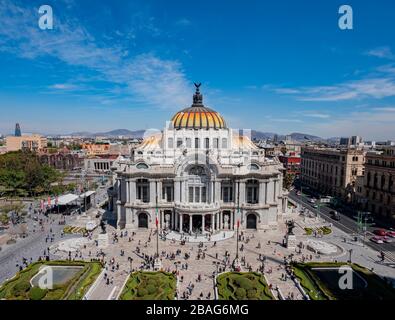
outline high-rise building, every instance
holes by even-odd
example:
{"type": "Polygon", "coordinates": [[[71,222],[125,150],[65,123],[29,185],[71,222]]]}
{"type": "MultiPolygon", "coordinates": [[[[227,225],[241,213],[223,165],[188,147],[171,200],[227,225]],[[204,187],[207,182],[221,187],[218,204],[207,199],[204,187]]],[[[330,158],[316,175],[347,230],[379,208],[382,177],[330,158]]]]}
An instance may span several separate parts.
{"type": "Polygon", "coordinates": [[[16,137],[20,137],[22,136],[20,127],[19,123],[16,123],[15,130],[15,135],[16,137]]]}

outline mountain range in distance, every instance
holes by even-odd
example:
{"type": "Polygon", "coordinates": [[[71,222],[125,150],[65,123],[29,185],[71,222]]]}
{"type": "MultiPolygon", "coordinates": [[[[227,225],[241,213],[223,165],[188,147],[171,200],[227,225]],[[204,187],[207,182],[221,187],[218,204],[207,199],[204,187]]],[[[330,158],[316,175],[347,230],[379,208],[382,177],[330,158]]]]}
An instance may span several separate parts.
{"type": "MultiPolygon", "coordinates": [[[[145,130],[139,130],[133,131],[126,129],[117,129],[106,132],[93,133],[89,132],[75,132],[70,135],[72,136],[95,137],[99,137],[114,138],[121,136],[131,138],[143,138],[145,130]]],[[[283,140],[287,137],[284,135],[280,135],[275,133],[267,132],[263,132],[255,130],[251,130],[251,138],[253,139],[260,140],[269,139],[273,140],[276,135],[278,140],[283,140]]],[[[327,140],[317,136],[301,133],[292,133],[286,136],[290,136],[292,140],[299,141],[324,141],[327,140]]]]}

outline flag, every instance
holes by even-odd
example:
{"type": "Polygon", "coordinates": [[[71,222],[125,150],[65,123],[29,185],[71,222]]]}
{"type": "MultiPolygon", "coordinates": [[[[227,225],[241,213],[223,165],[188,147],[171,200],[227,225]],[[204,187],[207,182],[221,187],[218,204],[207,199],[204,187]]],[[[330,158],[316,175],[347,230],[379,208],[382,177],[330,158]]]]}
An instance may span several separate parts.
{"type": "Polygon", "coordinates": [[[237,223],[237,228],[239,228],[240,224],[240,220],[238,218],[237,223]]]}
{"type": "Polygon", "coordinates": [[[156,226],[157,228],[159,223],[158,218],[158,209],[156,209],[156,222],[155,220],[156,224],[156,226]]]}

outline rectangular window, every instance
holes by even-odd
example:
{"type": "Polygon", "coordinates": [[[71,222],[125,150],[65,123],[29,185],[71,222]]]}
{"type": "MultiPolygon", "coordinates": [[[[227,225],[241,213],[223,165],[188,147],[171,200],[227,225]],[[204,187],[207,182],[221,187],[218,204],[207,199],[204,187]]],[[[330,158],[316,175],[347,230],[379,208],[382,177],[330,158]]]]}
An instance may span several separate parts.
{"type": "Polygon", "coordinates": [[[191,139],[190,138],[186,138],[186,146],[187,148],[191,148],[191,139]]]}
{"type": "Polygon", "coordinates": [[[168,138],[168,148],[171,148],[169,149],[173,148],[173,138],[168,138]]]}
{"type": "Polygon", "coordinates": [[[179,138],[177,140],[177,148],[181,147],[182,145],[182,140],[183,139],[179,138]]]}
{"type": "Polygon", "coordinates": [[[195,138],[195,149],[199,149],[200,147],[200,145],[199,138],[195,138]]]}
{"type": "Polygon", "coordinates": [[[202,187],[201,189],[202,193],[201,200],[204,204],[206,201],[206,187],[202,187]]]}
{"type": "Polygon", "coordinates": [[[209,149],[209,138],[205,138],[205,148],[208,149],[209,149]]]}
{"type": "Polygon", "coordinates": [[[189,201],[190,203],[194,202],[193,196],[194,194],[194,189],[193,187],[189,187],[189,201]]]}
{"type": "Polygon", "coordinates": [[[200,189],[199,187],[195,187],[195,203],[199,203],[200,201],[200,189]]]}
{"type": "Polygon", "coordinates": [[[218,138],[214,138],[213,141],[213,148],[218,149],[219,147],[219,139],[218,138]]]}

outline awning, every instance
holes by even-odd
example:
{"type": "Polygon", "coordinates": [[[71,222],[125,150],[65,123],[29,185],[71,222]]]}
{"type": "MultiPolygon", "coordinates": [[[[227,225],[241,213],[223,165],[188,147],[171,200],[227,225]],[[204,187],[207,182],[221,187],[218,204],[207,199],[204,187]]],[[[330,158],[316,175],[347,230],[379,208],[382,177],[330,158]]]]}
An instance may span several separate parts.
{"type": "Polygon", "coordinates": [[[81,198],[89,197],[90,196],[96,193],[95,191],[88,191],[84,193],[79,196],[81,198]]]}
{"type": "Polygon", "coordinates": [[[78,199],[78,196],[73,194],[68,194],[58,197],[57,205],[66,205],[78,199]]]}

